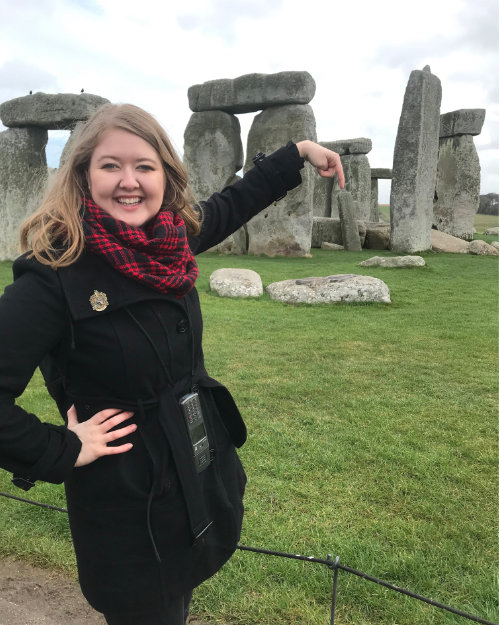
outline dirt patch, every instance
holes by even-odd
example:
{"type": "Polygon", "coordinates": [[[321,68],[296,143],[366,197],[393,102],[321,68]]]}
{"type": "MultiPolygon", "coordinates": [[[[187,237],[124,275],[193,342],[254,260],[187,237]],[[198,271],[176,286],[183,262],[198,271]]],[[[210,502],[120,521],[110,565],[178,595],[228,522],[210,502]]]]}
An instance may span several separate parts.
{"type": "MultiPolygon", "coordinates": [[[[21,561],[15,561],[7,559],[0,559],[0,625],[106,625],[104,618],[90,607],[84,598],[77,582],[67,575],[32,566],[21,561]]],[[[193,617],[189,617],[189,625],[205,625],[193,617]]]]}

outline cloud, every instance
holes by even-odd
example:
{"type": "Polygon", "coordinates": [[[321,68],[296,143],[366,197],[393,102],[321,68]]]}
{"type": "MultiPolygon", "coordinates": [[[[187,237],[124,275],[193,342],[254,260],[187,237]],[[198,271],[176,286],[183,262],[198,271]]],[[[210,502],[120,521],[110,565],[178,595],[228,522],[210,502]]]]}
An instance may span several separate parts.
{"type": "Polygon", "coordinates": [[[204,2],[200,3],[191,2],[189,12],[179,14],[176,21],[181,28],[188,31],[203,30],[204,34],[212,34],[230,43],[234,41],[236,36],[236,26],[239,21],[248,19],[258,21],[271,16],[277,12],[282,4],[283,0],[213,0],[209,3],[204,2]]]}
{"type": "Polygon", "coordinates": [[[0,91],[7,90],[13,92],[19,91],[28,94],[31,89],[34,92],[44,89],[53,90],[57,84],[57,79],[53,74],[38,66],[29,64],[19,59],[12,59],[3,64],[0,68],[0,91]]]}

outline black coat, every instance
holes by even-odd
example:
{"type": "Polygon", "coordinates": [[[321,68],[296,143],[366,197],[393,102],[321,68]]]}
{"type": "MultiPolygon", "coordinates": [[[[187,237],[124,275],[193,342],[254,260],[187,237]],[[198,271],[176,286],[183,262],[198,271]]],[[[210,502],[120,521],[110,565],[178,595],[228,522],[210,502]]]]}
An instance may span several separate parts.
{"type": "MultiPolygon", "coordinates": [[[[30,481],[65,482],[70,522],[82,590],[92,606],[101,611],[160,607],[164,590],[184,593],[214,573],[234,552],[241,530],[245,476],[234,447],[246,441],[245,426],[228,390],[207,375],[203,362],[201,313],[196,288],[180,299],[154,291],[119,274],[99,257],[86,252],[73,265],[56,271],[24,256],[14,263],[14,281],[0,299],[0,466],[30,481]],[[105,408],[133,409],[137,431],[114,444],[134,443],[131,452],[103,457],[85,467],[73,468],[81,446],[79,438],[65,427],[43,423],[14,404],[39,365],[64,420],[69,406],[74,403],[80,422],[105,408]],[[189,437],[176,400],[191,390],[199,390],[211,451],[212,463],[199,475],[194,468],[189,437]],[[95,291],[107,294],[108,304],[104,310],[94,311],[89,299],[95,291]]],[[[202,232],[189,240],[193,253],[200,253],[217,244],[269,204],[300,183],[303,162],[292,143],[257,163],[243,179],[204,202],[202,232]]]]}

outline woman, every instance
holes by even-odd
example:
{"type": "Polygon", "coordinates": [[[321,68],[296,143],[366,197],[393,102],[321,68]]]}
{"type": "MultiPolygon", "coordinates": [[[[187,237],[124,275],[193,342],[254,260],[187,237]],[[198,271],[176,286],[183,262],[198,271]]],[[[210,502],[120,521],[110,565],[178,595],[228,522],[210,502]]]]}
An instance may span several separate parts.
{"type": "Polygon", "coordinates": [[[21,239],[25,254],[14,263],[14,281],[0,300],[0,466],[14,473],[14,483],[28,490],[37,479],[65,484],[69,516],[82,590],[91,605],[113,625],[181,625],[186,619],[192,588],[216,572],[235,550],[240,535],[245,475],[234,448],[245,442],[246,428],[228,390],[206,374],[201,345],[202,323],[198,297],[194,285],[199,271],[193,256],[217,244],[261,210],[299,184],[304,158],[313,164],[322,176],[344,178],[338,155],[310,141],[289,144],[268,157],[257,159],[256,166],[239,181],[193,209],[188,191],[186,172],[162,128],[148,113],[131,105],[105,105],[93,115],[76,139],[70,155],[39,210],[22,226],[21,239]],[[43,423],[14,404],[38,365],[66,423],[63,427],[43,423]]]}

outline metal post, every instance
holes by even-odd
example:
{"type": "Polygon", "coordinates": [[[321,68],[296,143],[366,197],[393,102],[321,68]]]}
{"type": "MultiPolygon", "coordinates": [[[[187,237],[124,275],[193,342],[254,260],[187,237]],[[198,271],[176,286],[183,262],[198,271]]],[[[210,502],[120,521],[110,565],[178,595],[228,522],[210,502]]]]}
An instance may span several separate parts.
{"type": "MultiPolygon", "coordinates": [[[[330,625],[335,625],[335,616],[336,602],[337,590],[338,578],[339,566],[338,568],[339,560],[339,556],[337,556],[334,562],[328,567],[334,570],[334,575],[332,596],[331,615],[330,621],[330,625]]],[[[328,554],[327,560],[331,561],[331,554],[328,554]]]]}

